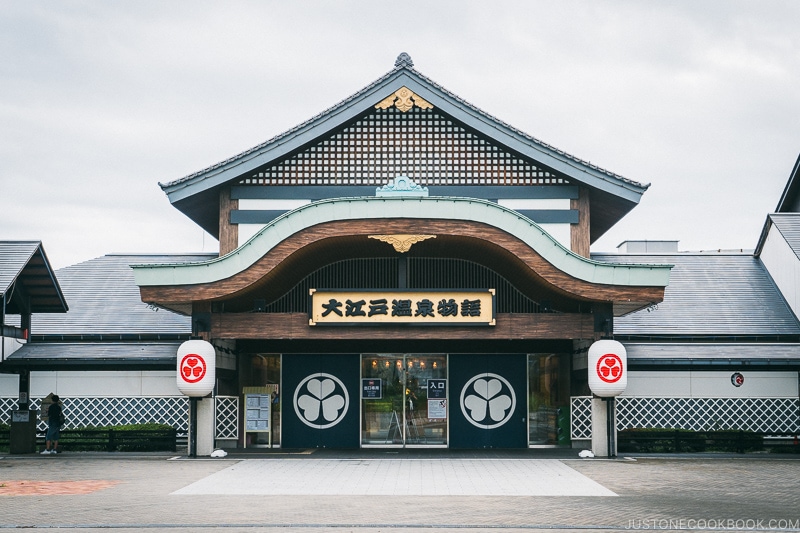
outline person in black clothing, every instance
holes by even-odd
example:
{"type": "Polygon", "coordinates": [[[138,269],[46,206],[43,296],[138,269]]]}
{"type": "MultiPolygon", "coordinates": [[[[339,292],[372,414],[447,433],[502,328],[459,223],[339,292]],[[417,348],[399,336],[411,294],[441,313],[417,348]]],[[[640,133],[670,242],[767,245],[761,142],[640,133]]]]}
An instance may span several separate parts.
{"type": "Polygon", "coordinates": [[[60,435],[60,428],[62,421],[62,409],[58,395],[52,395],[52,402],[48,409],[48,427],[46,435],[46,448],[40,453],[45,454],[58,454],[57,448],[60,435]]]}

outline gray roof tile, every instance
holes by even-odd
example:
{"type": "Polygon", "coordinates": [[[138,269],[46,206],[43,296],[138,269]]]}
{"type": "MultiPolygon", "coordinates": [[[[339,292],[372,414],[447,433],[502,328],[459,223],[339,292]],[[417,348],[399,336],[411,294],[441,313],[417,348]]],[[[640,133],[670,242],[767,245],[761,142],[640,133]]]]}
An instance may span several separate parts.
{"type": "Polygon", "coordinates": [[[187,334],[191,331],[190,318],[162,309],[157,311],[141,301],[138,287],[135,282],[130,264],[203,261],[216,256],[208,254],[174,255],[108,255],[60,269],[56,273],[70,306],[69,313],[58,315],[33,315],[31,335],[122,335],[187,334]]]}
{"type": "Polygon", "coordinates": [[[36,251],[41,243],[38,241],[2,241],[0,244],[0,294],[4,294],[10,287],[32,256],[36,251]]]}
{"type": "Polygon", "coordinates": [[[656,363],[660,361],[697,361],[730,362],[753,361],[800,361],[800,345],[787,343],[638,343],[622,342],[626,349],[628,361],[632,363],[641,362],[656,363]]]}
{"type": "Polygon", "coordinates": [[[800,325],[759,259],[749,254],[724,254],[678,253],[669,255],[593,254],[592,258],[601,261],[624,263],[645,263],[662,262],[674,265],[663,301],[655,309],[638,311],[614,320],[614,333],[618,335],[653,336],[767,336],[800,334],[800,325]]]}

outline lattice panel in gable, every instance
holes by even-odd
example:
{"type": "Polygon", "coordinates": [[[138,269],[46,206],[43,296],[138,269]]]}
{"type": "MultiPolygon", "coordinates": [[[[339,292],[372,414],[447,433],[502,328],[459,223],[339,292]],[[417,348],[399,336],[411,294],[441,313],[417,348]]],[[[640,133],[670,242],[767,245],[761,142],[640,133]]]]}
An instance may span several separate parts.
{"type": "Polygon", "coordinates": [[[417,184],[425,186],[436,185],[562,185],[570,183],[565,178],[501,149],[431,109],[414,108],[404,113],[392,107],[384,110],[378,109],[348,127],[306,150],[240,181],[241,185],[382,185],[400,175],[410,176],[417,184]]]}

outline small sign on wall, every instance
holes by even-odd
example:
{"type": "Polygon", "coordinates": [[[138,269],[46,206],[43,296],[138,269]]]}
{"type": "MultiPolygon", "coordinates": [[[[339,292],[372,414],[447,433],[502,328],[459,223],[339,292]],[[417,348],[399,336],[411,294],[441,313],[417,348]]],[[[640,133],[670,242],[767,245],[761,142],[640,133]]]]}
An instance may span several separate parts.
{"type": "Polygon", "coordinates": [[[382,399],[382,380],[379,378],[362,378],[362,399],[382,399]]]}

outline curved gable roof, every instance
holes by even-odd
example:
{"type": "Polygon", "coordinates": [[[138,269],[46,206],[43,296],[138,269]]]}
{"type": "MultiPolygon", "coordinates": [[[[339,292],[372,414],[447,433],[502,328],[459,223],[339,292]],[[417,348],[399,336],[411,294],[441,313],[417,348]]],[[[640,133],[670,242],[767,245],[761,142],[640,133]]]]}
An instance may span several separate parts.
{"type": "MultiPolygon", "coordinates": [[[[528,218],[512,210],[489,201],[465,198],[435,197],[355,197],[323,200],[302,206],[275,219],[241,247],[222,257],[197,263],[133,265],[136,282],[140,287],[165,287],[210,285],[234,278],[254,265],[263,257],[295,234],[319,225],[338,221],[404,219],[458,221],[484,224],[513,236],[527,245],[554,269],[578,281],[580,285],[587,284],[623,287],[657,288],[660,296],[669,279],[670,264],[609,264],[584,258],[570,251],[528,218]]],[[[626,306],[640,307],[653,301],[654,297],[648,301],[626,302],[626,306]]]]}

